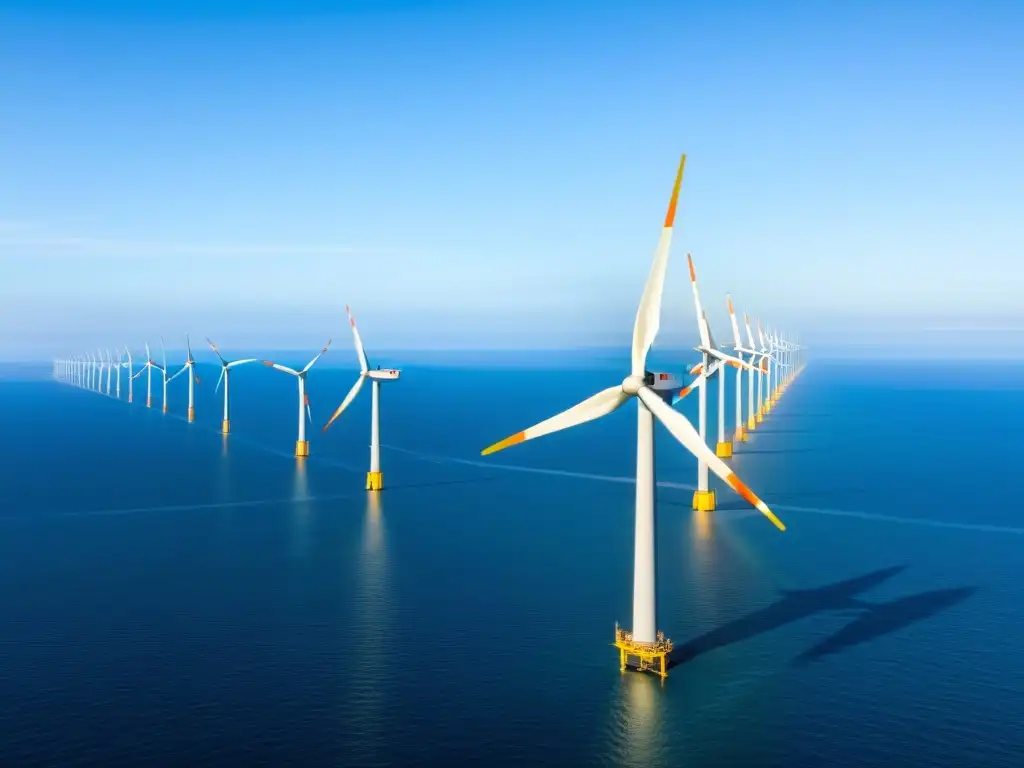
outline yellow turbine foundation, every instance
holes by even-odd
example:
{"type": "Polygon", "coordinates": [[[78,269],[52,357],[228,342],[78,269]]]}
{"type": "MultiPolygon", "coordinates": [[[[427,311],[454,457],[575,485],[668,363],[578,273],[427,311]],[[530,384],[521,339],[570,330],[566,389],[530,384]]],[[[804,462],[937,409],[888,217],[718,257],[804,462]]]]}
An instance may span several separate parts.
{"type": "Polygon", "coordinates": [[[188,422],[194,422],[195,418],[195,411],[194,407],[188,407],[188,422]]]}
{"type": "Polygon", "coordinates": [[[383,489],[383,473],[370,471],[371,472],[367,472],[366,481],[366,491],[379,491],[383,489]]]}
{"type": "Polygon", "coordinates": [[[694,492],[692,503],[692,509],[699,511],[714,511],[716,507],[716,497],[714,489],[705,491],[698,490],[694,492]]]}
{"type": "Polygon", "coordinates": [[[748,437],[747,430],[743,426],[739,426],[736,430],[734,438],[734,442],[748,442],[748,437]]]}
{"type": "Polygon", "coordinates": [[[758,423],[762,423],[764,419],[764,415],[762,411],[759,411],[756,416],[756,422],[758,423]]]}
{"type": "Polygon", "coordinates": [[[635,660],[637,671],[650,671],[663,678],[667,677],[667,656],[671,653],[673,646],[672,642],[664,637],[664,632],[657,632],[657,641],[650,643],[633,641],[632,634],[616,625],[614,646],[619,649],[620,663],[620,670],[624,671],[631,660],[635,660]]]}
{"type": "Polygon", "coordinates": [[[229,434],[230,430],[230,419],[222,419],[222,428],[221,430],[222,434],[229,434]]]}
{"type": "Polygon", "coordinates": [[[754,416],[748,416],[747,429],[749,431],[754,431],[756,427],[756,421],[754,416]]]}
{"type": "Polygon", "coordinates": [[[295,452],[296,457],[304,458],[309,456],[309,441],[296,441],[295,452]]]}
{"type": "Polygon", "coordinates": [[[732,442],[718,442],[716,446],[716,456],[720,458],[729,458],[733,456],[733,446],[732,442]]]}

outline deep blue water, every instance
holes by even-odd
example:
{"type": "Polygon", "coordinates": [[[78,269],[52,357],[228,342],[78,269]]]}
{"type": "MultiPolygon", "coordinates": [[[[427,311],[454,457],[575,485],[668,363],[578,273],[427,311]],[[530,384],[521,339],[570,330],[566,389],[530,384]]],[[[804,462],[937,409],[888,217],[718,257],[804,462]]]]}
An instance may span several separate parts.
{"type": "MultiPolygon", "coordinates": [[[[197,424],[185,423],[185,377],[172,383],[170,414],[144,409],[144,378],[137,379],[134,405],[50,381],[0,380],[0,499],[0,765],[248,764],[383,765],[994,766],[1024,766],[1024,510],[1018,501],[1024,441],[1024,365],[812,363],[733,461],[739,475],[772,505],[790,528],[782,534],[724,490],[716,513],[693,514],[687,489],[661,486],[658,493],[659,625],[677,644],[676,663],[667,681],[617,669],[613,622],[630,623],[635,425],[632,405],[603,420],[481,459],[479,449],[622,379],[622,366],[580,363],[546,370],[408,367],[382,394],[385,492],[374,500],[362,490],[368,459],[369,389],[326,435],[318,430],[355,379],[354,367],[314,369],[309,381],[314,420],[309,461],[291,458],[298,411],[294,379],[254,364],[232,373],[233,435],[222,439],[215,367],[201,364],[197,424]]],[[[692,485],[695,462],[661,429],[656,460],[660,482],[692,485]]]]}

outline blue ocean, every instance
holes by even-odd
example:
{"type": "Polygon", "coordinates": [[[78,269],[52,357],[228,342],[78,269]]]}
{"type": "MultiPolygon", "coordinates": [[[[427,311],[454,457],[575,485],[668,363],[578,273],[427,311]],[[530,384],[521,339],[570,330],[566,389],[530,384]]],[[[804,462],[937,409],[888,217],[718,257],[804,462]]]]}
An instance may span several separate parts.
{"type": "MultiPolygon", "coordinates": [[[[718,482],[719,510],[690,511],[697,464],[661,427],[657,431],[658,625],[676,643],[668,679],[619,669],[613,627],[631,622],[636,405],[591,423],[481,458],[481,449],[622,380],[627,362],[614,355],[407,363],[396,355],[371,361],[403,368],[401,381],[383,386],[381,436],[385,491],[373,496],[363,490],[369,458],[369,387],[326,434],[320,430],[357,376],[354,352],[332,352],[310,374],[310,458],[293,458],[299,407],[295,379],[257,364],[232,371],[232,435],[221,436],[217,365],[201,360],[194,424],[186,423],[186,376],[171,382],[167,415],[155,379],[153,409],[145,408],[145,374],[134,382],[134,403],[100,394],[53,381],[48,369],[0,368],[0,499],[0,765],[359,765],[746,766],[1020,768],[1024,763],[1024,512],[1018,502],[1024,439],[1024,365],[952,362],[812,361],[731,462],[740,475],[789,526],[781,533],[718,482]]],[[[716,440],[717,386],[709,387],[709,441],[716,440]]],[[[733,373],[729,370],[727,424],[733,427],[733,373]]],[[[691,395],[679,408],[695,421],[697,398],[691,395]]],[[[683,365],[658,352],[671,370],[683,365]]]]}

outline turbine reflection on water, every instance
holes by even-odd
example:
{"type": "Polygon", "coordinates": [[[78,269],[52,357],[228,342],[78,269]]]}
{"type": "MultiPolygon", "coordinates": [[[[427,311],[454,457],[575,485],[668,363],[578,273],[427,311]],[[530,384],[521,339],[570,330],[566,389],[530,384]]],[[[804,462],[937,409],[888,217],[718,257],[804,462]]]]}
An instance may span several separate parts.
{"type": "Polygon", "coordinates": [[[353,623],[348,637],[353,657],[349,708],[352,713],[351,732],[357,735],[351,764],[370,764],[381,760],[380,748],[387,742],[385,710],[389,679],[396,672],[391,669],[398,661],[389,653],[389,636],[392,631],[389,570],[386,555],[385,527],[380,492],[369,492],[367,496],[361,545],[356,561],[356,590],[353,623]]]}
{"type": "Polygon", "coordinates": [[[613,701],[614,712],[611,718],[615,725],[611,732],[613,741],[609,753],[614,765],[651,767],[666,764],[666,749],[662,708],[663,680],[647,674],[628,671],[621,674],[618,692],[613,701]]]}
{"type": "Polygon", "coordinates": [[[313,512],[310,497],[306,461],[298,460],[295,464],[291,510],[292,526],[291,546],[290,557],[303,559],[309,554],[311,523],[313,512]]]}

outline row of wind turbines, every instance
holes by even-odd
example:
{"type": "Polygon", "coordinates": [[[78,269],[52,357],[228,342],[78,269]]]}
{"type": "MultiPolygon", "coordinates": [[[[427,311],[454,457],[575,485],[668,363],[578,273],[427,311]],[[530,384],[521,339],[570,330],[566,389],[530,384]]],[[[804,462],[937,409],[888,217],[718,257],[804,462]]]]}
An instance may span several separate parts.
{"type": "Polygon", "coordinates": [[[757,376],[757,409],[751,393],[748,404],[748,417],[744,428],[740,379],[738,379],[736,439],[743,440],[747,432],[754,429],[801,368],[801,347],[777,334],[765,335],[758,324],[759,343],[756,347],[747,319],[748,344],[742,345],[731,299],[727,299],[734,331],[734,355],[716,347],[700,299],[692,258],[688,258],[700,334],[701,361],[689,371],[697,376],[688,386],[678,389],[679,382],[672,374],[649,371],[646,358],[660,327],[661,305],[679,194],[686,158],[685,153],[680,161],[664,223],[634,323],[629,374],[624,379],[564,411],[482,450],[485,456],[529,440],[596,420],[613,412],[634,398],[637,403],[637,453],[635,499],[634,577],[632,630],[615,625],[615,646],[619,649],[621,669],[631,665],[667,676],[667,658],[674,646],[657,627],[654,425],[657,420],[698,460],[698,489],[694,495],[693,508],[703,511],[714,509],[714,492],[707,487],[709,469],[783,532],[786,526],[735,473],[724,460],[732,455],[732,443],[725,438],[724,393],[724,365],[736,367],[738,377],[747,369],[750,394],[757,376]],[[706,382],[717,375],[719,383],[719,439],[714,452],[708,447],[706,429],[706,382]],[[696,388],[700,393],[698,430],[673,406],[696,388]]]}
{"type": "MultiPolygon", "coordinates": [[[[686,155],[680,161],[663,227],[634,323],[630,371],[624,379],[572,407],[484,449],[481,454],[488,455],[523,442],[601,418],[635,398],[637,405],[637,459],[635,500],[634,579],[632,630],[615,626],[615,642],[623,670],[628,664],[666,676],[671,643],[657,627],[654,426],[657,420],[698,460],[698,480],[692,507],[702,513],[715,510],[715,492],[709,486],[709,473],[714,474],[784,532],[786,526],[725,462],[733,456],[733,441],[746,441],[804,367],[804,347],[784,334],[764,330],[758,321],[756,341],[748,316],[744,315],[746,344],[741,336],[730,295],[726,297],[733,334],[732,354],[716,344],[700,299],[692,256],[687,258],[700,338],[700,361],[688,370],[695,378],[686,386],[672,374],[647,370],[647,355],[659,332],[662,297],[686,155]],[[707,430],[707,390],[709,381],[718,377],[718,437],[714,451],[709,448],[707,430]],[[726,436],[725,375],[727,366],[737,370],[735,425],[732,441],[726,436]],[[696,390],[698,394],[698,428],[673,407],[696,390]],[[746,416],[742,396],[743,371],[748,372],[746,416]]],[[[368,378],[372,383],[371,457],[366,487],[373,492],[383,489],[379,450],[379,385],[399,378],[400,370],[371,370],[352,313],[347,309],[360,368],[359,377],[323,429],[327,430],[355,398],[368,378]]],[[[61,380],[101,392],[104,370],[108,395],[112,370],[116,368],[111,355],[97,357],[91,354],[54,361],[54,375],[61,380]]],[[[151,371],[156,368],[163,377],[163,410],[167,412],[167,384],[187,371],[189,376],[189,422],[194,420],[193,383],[198,383],[188,339],[188,357],[182,368],[168,377],[165,352],[162,366],[152,361],[147,344],[145,368],[133,374],[131,354],[126,347],[127,363],[118,354],[116,397],[120,398],[120,367],[128,367],[128,401],[132,399],[131,382],[147,370],[147,407],[151,406],[151,371]]],[[[305,379],[309,371],[330,346],[330,341],[301,371],[265,360],[263,364],[298,378],[298,435],[294,454],[301,458],[310,455],[305,428],[311,417],[305,379]]],[[[233,367],[258,360],[227,361],[207,338],[222,365],[221,379],[225,387],[222,432],[229,433],[228,373],[233,367]]]]}
{"type": "MultiPolygon", "coordinates": [[[[152,378],[154,369],[162,379],[162,412],[168,413],[168,384],[183,374],[188,375],[188,397],[187,420],[191,423],[195,421],[194,385],[200,383],[191,349],[190,337],[186,334],[187,358],[182,367],[173,373],[169,373],[164,342],[161,336],[162,365],[153,361],[148,343],[145,344],[145,363],[135,372],[131,352],[127,346],[117,352],[117,359],[107,350],[54,360],[53,375],[57,380],[121,399],[121,370],[127,368],[127,403],[133,403],[133,382],[145,372],[146,376],[146,408],[152,407],[152,378]]],[[[383,490],[383,473],[380,466],[380,384],[399,379],[400,369],[371,369],[351,309],[346,307],[361,372],[355,383],[323,428],[324,433],[353,401],[367,379],[372,382],[370,465],[366,480],[366,489],[371,491],[383,490]]],[[[234,368],[248,363],[261,362],[266,366],[296,377],[298,385],[298,434],[295,446],[295,456],[301,458],[309,457],[309,443],[306,433],[307,420],[312,420],[306,384],[307,374],[331,345],[330,340],[304,368],[297,370],[271,361],[249,358],[227,361],[208,337],[207,342],[221,364],[221,373],[214,392],[218,392],[223,381],[223,412],[221,433],[230,434],[230,406],[229,391],[230,373],[234,368]]]]}

